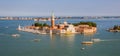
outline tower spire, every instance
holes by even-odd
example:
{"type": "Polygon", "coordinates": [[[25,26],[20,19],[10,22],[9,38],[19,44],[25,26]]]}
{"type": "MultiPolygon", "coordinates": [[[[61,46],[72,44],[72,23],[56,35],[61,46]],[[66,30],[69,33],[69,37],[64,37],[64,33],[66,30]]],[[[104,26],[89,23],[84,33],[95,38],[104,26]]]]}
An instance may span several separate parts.
{"type": "Polygon", "coordinates": [[[54,12],[53,11],[51,17],[52,15],[52,20],[54,20],[55,16],[54,17],[54,12]]]}

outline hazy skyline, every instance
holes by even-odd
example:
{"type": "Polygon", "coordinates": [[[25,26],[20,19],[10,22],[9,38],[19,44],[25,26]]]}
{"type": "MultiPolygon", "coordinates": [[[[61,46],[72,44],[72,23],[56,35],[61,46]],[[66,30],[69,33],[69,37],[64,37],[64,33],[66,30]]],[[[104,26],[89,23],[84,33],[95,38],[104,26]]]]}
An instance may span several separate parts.
{"type": "Polygon", "coordinates": [[[55,15],[58,16],[120,16],[120,0],[0,0],[0,16],[50,16],[51,12],[54,11],[55,15]]]}

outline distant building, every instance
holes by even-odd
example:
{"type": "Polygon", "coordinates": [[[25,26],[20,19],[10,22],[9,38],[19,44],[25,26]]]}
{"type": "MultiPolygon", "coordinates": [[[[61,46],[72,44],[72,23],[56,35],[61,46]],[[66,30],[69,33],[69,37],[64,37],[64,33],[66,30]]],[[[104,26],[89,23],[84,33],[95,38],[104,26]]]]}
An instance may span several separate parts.
{"type": "Polygon", "coordinates": [[[83,33],[93,33],[97,31],[97,28],[96,27],[92,27],[88,25],[80,25],[75,27],[76,32],[83,33]]]}

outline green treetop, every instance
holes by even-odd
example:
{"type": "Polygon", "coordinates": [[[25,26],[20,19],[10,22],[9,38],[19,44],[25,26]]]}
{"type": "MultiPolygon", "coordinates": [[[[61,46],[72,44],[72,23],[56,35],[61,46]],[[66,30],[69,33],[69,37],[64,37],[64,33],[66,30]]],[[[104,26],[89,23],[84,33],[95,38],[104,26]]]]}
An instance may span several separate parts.
{"type": "Polygon", "coordinates": [[[41,24],[43,23],[34,23],[34,26],[39,27],[50,26],[45,23],[41,24]]]}
{"type": "Polygon", "coordinates": [[[97,24],[93,22],[78,22],[80,23],[76,23],[72,24],[75,26],[82,25],[88,25],[93,27],[97,27],[97,24]]]}

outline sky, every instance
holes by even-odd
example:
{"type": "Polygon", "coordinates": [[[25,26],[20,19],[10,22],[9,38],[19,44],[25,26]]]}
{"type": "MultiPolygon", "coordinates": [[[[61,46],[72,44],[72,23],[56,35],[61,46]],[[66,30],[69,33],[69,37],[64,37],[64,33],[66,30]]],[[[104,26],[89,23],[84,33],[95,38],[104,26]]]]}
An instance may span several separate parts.
{"type": "Polygon", "coordinates": [[[51,15],[52,10],[56,16],[120,16],[120,0],[0,0],[0,16],[47,16],[51,15]]]}

